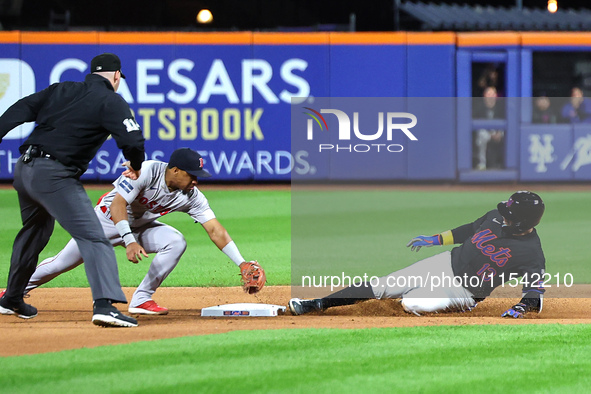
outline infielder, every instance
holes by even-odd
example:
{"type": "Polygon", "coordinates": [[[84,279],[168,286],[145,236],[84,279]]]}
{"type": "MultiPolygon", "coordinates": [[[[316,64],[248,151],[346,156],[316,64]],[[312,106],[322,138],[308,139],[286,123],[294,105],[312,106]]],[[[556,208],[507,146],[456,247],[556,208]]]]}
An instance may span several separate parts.
{"type": "Polygon", "coordinates": [[[434,236],[417,236],[406,245],[413,251],[419,251],[422,246],[461,244],[453,249],[419,261],[408,267],[372,281],[348,287],[323,298],[311,300],[291,299],[288,306],[293,314],[299,315],[336,306],[355,304],[358,300],[389,298],[401,298],[401,304],[405,311],[418,315],[422,313],[470,311],[497,287],[510,280],[515,282],[520,276],[523,284],[522,299],[502,314],[503,317],[521,318],[529,311],[541,312],[544,289],[541,284],[544,280],[545,260],[540,241],[535,227],[540,221],[545,208],[542,200],[537,194],[526,191],[519,191],[477,220],[434,236]],[[431,278],[430,283],[422,282],[416,278],[431,278]]]}
{"type": "MultiPolygon", "coordinates": [[[[125,176],[126,172],[113,183],[114,189],[102,197],[95,208],[95,212],[107,237],[113,246],[125,245],[128,260],[136,263],[149,253],[156,253],[145,277],[133,295],[129,305],[129,312],[139,314],[168,314],[168,309],[157,304],[152,298],[153,294],[178,263],[187,246],[185,239],[181,233],[174,228],[157,220],[162,216],[171,212],[186,212],[197,223],[201,224],[215,245],[222,251],[239,267],[247,265],[236,245],[227,232],[217,219],[206,198],[196,186],[198,182],[197,177],[208,177],[212,176],[203,168],[203,160],[197,152],[184,147],[173,152],[168,163],[151,160],[142,163],[140,176],[136,181],[125,176]]],[[[55,256],[45,260],[37,267],[26,288],[28,292],[83,263],[82,257],[75,241],[71,239],[64,249],[55,256]]]]}

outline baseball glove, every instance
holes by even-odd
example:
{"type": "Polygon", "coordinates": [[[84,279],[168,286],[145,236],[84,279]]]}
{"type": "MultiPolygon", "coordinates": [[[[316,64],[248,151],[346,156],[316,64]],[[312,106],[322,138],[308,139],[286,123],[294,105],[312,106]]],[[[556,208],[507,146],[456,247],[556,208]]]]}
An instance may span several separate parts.
{"type": "Polygon", "coordinates": [[[266,275],[264,270],[257,261],[250,261],[248,262],[244,262],[240,264],[242,286],[245,292],[249,294],[253,294],[257,293],[264,287],[266,280],[266,275]]]}

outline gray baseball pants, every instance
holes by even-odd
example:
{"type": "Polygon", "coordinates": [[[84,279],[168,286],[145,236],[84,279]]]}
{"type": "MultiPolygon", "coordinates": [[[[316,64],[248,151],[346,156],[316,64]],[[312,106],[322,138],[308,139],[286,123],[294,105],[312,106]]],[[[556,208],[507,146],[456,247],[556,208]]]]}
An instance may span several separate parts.
{"type": "Polygon", "coordinates": [[[127,303],[126,298],[121,288],[116,259],[113,249],[103,230],[93,209],[93,205],[79,180],[82,171],[73,166],[65,166],[57,161],[44,158],[33,158],[31,162],[24,164],[21,157],[15,166],[14,185],[18,195],[23,225],[14,242],[7,288],[5,297],[14,303],[22,299],[27,284],[36,268],[39,255],[47,244],[53,231],[55,220],[75,239],[85,263],[85,269],[94,300],[105,298],[117,302],[127,303]]]}
{"type": "MultiPolygon", "coordinates": [[[[171,226],[157,221],[154,221],[132,231],[138,241],[148,253],[156,253],[153,259],[147,274],[131,298],[130,307],[136,307],[147,301],[152,300],[152,296],[161,284],[177,265],[187,246],[186,242],[182,234],[171,226]]],[[[61,274],[72,269],[85,262],[75,241],[71,239],[66,246],[55,256],[47,259],[40,263],[31,277],[30,281],[26,288],[28,292],[50,281],[61,274]]],[[[95,213],[107,237],[113,246],[125,246],[112,220],[100,210],[100,207],[95,207],[95,213]]]]}
{"type": "Polygon", "coordinates": [[[476,304],[472,293],[459,282],[453,280],[454,275],[451,263],[451,254],[448,250],[436,255],[426,258],[400,270],[379,278],[376,284],[372,284],[372,289],[376,298],[402,298],[401,304],[405,310],[416,314],[438,312],[468,311],[474,308],[476,304]]]}

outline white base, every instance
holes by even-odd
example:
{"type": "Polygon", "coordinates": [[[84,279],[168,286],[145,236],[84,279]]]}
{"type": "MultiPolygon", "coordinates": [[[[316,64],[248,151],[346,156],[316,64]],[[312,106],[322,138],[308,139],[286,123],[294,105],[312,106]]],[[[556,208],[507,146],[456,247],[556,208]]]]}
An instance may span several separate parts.
{"type": "Polygon", "coordinates": [[[201,311],[201,316],[228,317],[249,317],[272,316],[277,316],[279,311],[285,312],[286,308],[285,306],[255,303],[236,303],[234,304],[230,304],[220,305],[204,308],[201,311]]]}

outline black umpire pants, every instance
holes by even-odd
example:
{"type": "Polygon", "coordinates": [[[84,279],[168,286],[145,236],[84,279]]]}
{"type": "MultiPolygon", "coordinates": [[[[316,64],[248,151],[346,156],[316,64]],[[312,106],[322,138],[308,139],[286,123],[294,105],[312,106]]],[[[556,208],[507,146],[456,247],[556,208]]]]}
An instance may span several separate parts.
{"type": "Polygon", "coordinates": [[[82,255],[87,276],[94,300],[105,298],[118,302],[127,303],[125,296],[121,288],[115,254],[112,245],[106,237],[95,213],[92,204],[79,179],[80,171],[77,167],[63,165],[57,161],[45,158],[34,158],[28,163],[23,163],[22,156],[16,163],[14,177],[14,187],[18,193],[23,225],[14,242],[6,294],[9,301],[15,302],[22,300],[25,288],[37,266],[39,254],[47,244],[53,231],[55,220],[75,239],[82,255]]]}

